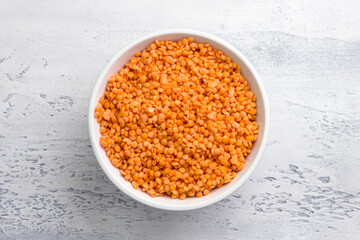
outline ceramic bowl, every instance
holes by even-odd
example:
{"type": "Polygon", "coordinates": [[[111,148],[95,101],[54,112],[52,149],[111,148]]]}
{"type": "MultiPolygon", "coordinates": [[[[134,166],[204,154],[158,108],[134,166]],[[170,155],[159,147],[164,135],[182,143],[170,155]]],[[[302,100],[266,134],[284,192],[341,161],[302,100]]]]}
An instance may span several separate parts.
{"type": "Polygon", "coordinates": [[[88,119],[90,138],[94,153],[101,167],[105,173],[110,179],[119,189],[132,198],[140,202],[153,207],[163,209],[180,211],[201,208],[217,202],[223,199],[231,194],[241,186],[250,176],[258,164],[265,148],[268,136],[269,128],[269,115],[268,102],[263,85],[257,72],[253,66],[241,52],[225,41],[209,34],[197,31],[175,29],[177,30],[165,30],[153,33],[140,38],[132,42],[120,50],[106,65],[100,74],[94,86],[90,101],[88,119]],[[135,190],[130,183],[123,178],[118,169],[114,167],[99,143],[100,136],[99,125],[94,117],[94,110],[99,100],[104,93],[109,78],[114,74],[118,73],[134,54],[144,49],[150,44],[156,40],[168,40],[177,41],[192,36],[196,42],[208,43],[214,48],[222,51],[241,67],[241,72],[246,79],[252,91],[254,91],[257,97],[257,121],[259,125],[259,132],[257,141],[254,144],[251,152],[246,158],[245,168],[237,174],[237,177],[220,188],[213,189],[208,195],[200,198],[194,197],[187,198],[183,200],[177,199],[172,199],[167,196],[153,198],[140,190],[135,190]]]}

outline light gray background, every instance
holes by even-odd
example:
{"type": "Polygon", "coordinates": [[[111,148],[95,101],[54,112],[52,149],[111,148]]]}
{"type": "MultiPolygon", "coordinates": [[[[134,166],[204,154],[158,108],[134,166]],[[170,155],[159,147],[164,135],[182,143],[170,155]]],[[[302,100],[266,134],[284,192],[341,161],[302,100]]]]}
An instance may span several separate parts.
{"type": "Polygon", "coordinates": [[[358,0],[285,1],[273,0],[221,1],[217,0],[201,1],[84,1],[9,1],[0,0],[0,239],[268,239],[357,239],[360,233],[360,5],[358,0]],[[261,163],[250,179],[231,196],[216,204],[199,210],[184,212],[171,212],[154,209],[134,201],[119,191],[102,172],[92,152],[87,129],[87,107],[93,84],[105,64],[121,47],[135,39],[153,31],[168,28],[188,28],[208,32],[226,40],[243,52],[259,71],[268,94],[271,113],[271,127],[269,141],[261,163]]]}

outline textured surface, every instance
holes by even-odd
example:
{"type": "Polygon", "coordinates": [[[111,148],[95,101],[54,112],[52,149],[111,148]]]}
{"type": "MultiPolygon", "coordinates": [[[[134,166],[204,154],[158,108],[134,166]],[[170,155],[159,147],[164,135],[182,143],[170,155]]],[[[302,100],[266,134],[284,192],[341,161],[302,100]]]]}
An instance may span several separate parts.
{"type": "Polygon", "coordinates": [[[0,239],[190,239],[195,237],[199,239],[355,239],[360,236],[360,20],[358,1],[279,1],[275,0],[237,1],[183,1],[172,3],[165,1],[99,1],[95,3],[82,0],[51,3],[47,1],[0,1],[0,239]],[[150,208],[134,201],[120,192],[107,178],[99,167],[90,147],[87,128],[87,107],[93,84],[105,63],[126,43],[155,30],[177,27],[206,31],[230,42],[249,58],[261,75],[269,97],[271,114],[271,128],[269,142],[261,163],[250,179],[231,196],[216,204],[199,210],[186,212],[169,212],[150,208]]]}

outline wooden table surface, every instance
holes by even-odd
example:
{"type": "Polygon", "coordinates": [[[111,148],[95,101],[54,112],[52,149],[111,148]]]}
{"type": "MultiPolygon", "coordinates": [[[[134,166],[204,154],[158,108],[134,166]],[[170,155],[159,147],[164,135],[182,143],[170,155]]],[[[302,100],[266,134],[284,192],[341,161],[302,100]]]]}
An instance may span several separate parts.
{"type": "Polygon", "coordinates": [[[236,1],[225,0],[191,1],[69,1],[40,1],[0,0],[0,239],[340,239],[359,239],[360,232],[360,2],[355,0],[283,1],[272,0],[236,1]],[[133,40],[153,31],[168,28],[186,28],[208,32],[229,42],[239,49],[259,71],[268,94],[271,117],[269,141],[261,162],[249,180],[233,194],[217,204],[198,210],[182,212],[169,212],[148,207],[127,197],[112,184],[100,168],[91,149],[87,126],[87,108],[93,85],[106,62],[122,47],[133,40]]]}

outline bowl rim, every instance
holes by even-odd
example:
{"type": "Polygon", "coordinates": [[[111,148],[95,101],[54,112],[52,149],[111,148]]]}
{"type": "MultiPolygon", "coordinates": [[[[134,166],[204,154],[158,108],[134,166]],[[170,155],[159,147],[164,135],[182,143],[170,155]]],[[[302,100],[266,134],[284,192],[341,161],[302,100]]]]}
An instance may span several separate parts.
{"type": "Polygon", "coordinates": [[[187,29],[168,29],[153,32],[145,35],[132,41],[120,49],[105,66],[99,75],[93,87],[88,110],[88,123],[90,139],[93,151],[98,162],[102,169],[115,186],[116,186],[124,193],[133,199],[146,205],[159,209],[177,211],[192,210],[208,206],[221,200],[232,194],[235,191],[248,179],[258,165],[264,152],[267,143],[269,132],[269,109],[267,96],[263,85],[259,75],[254,67],[244,55],[236,48],[227,42],[213,35],[199,31],[187,29]],[[263,99],[264,105],[264,109],[265,123],[262,142],[260,144],[259,150],[251,166],[244,174],[239,181],[226,191],[205,201],[201,201],[185,205],[178,204],[174,205],[164,203],[160,203],[141,197],[136,193],[130,190],[115,178],[107,167],[100,154],[100,146],[95,138],[94,127],[94,109],[97,103],[95,102],[99,89],[104,78],[111,67],[121,56],[134,46],[148,39],[164,35],[168,34],[187,34],[190,36],[197,36],[209,39],[227,48],[239,57],[253,75],[263,99]]]}

